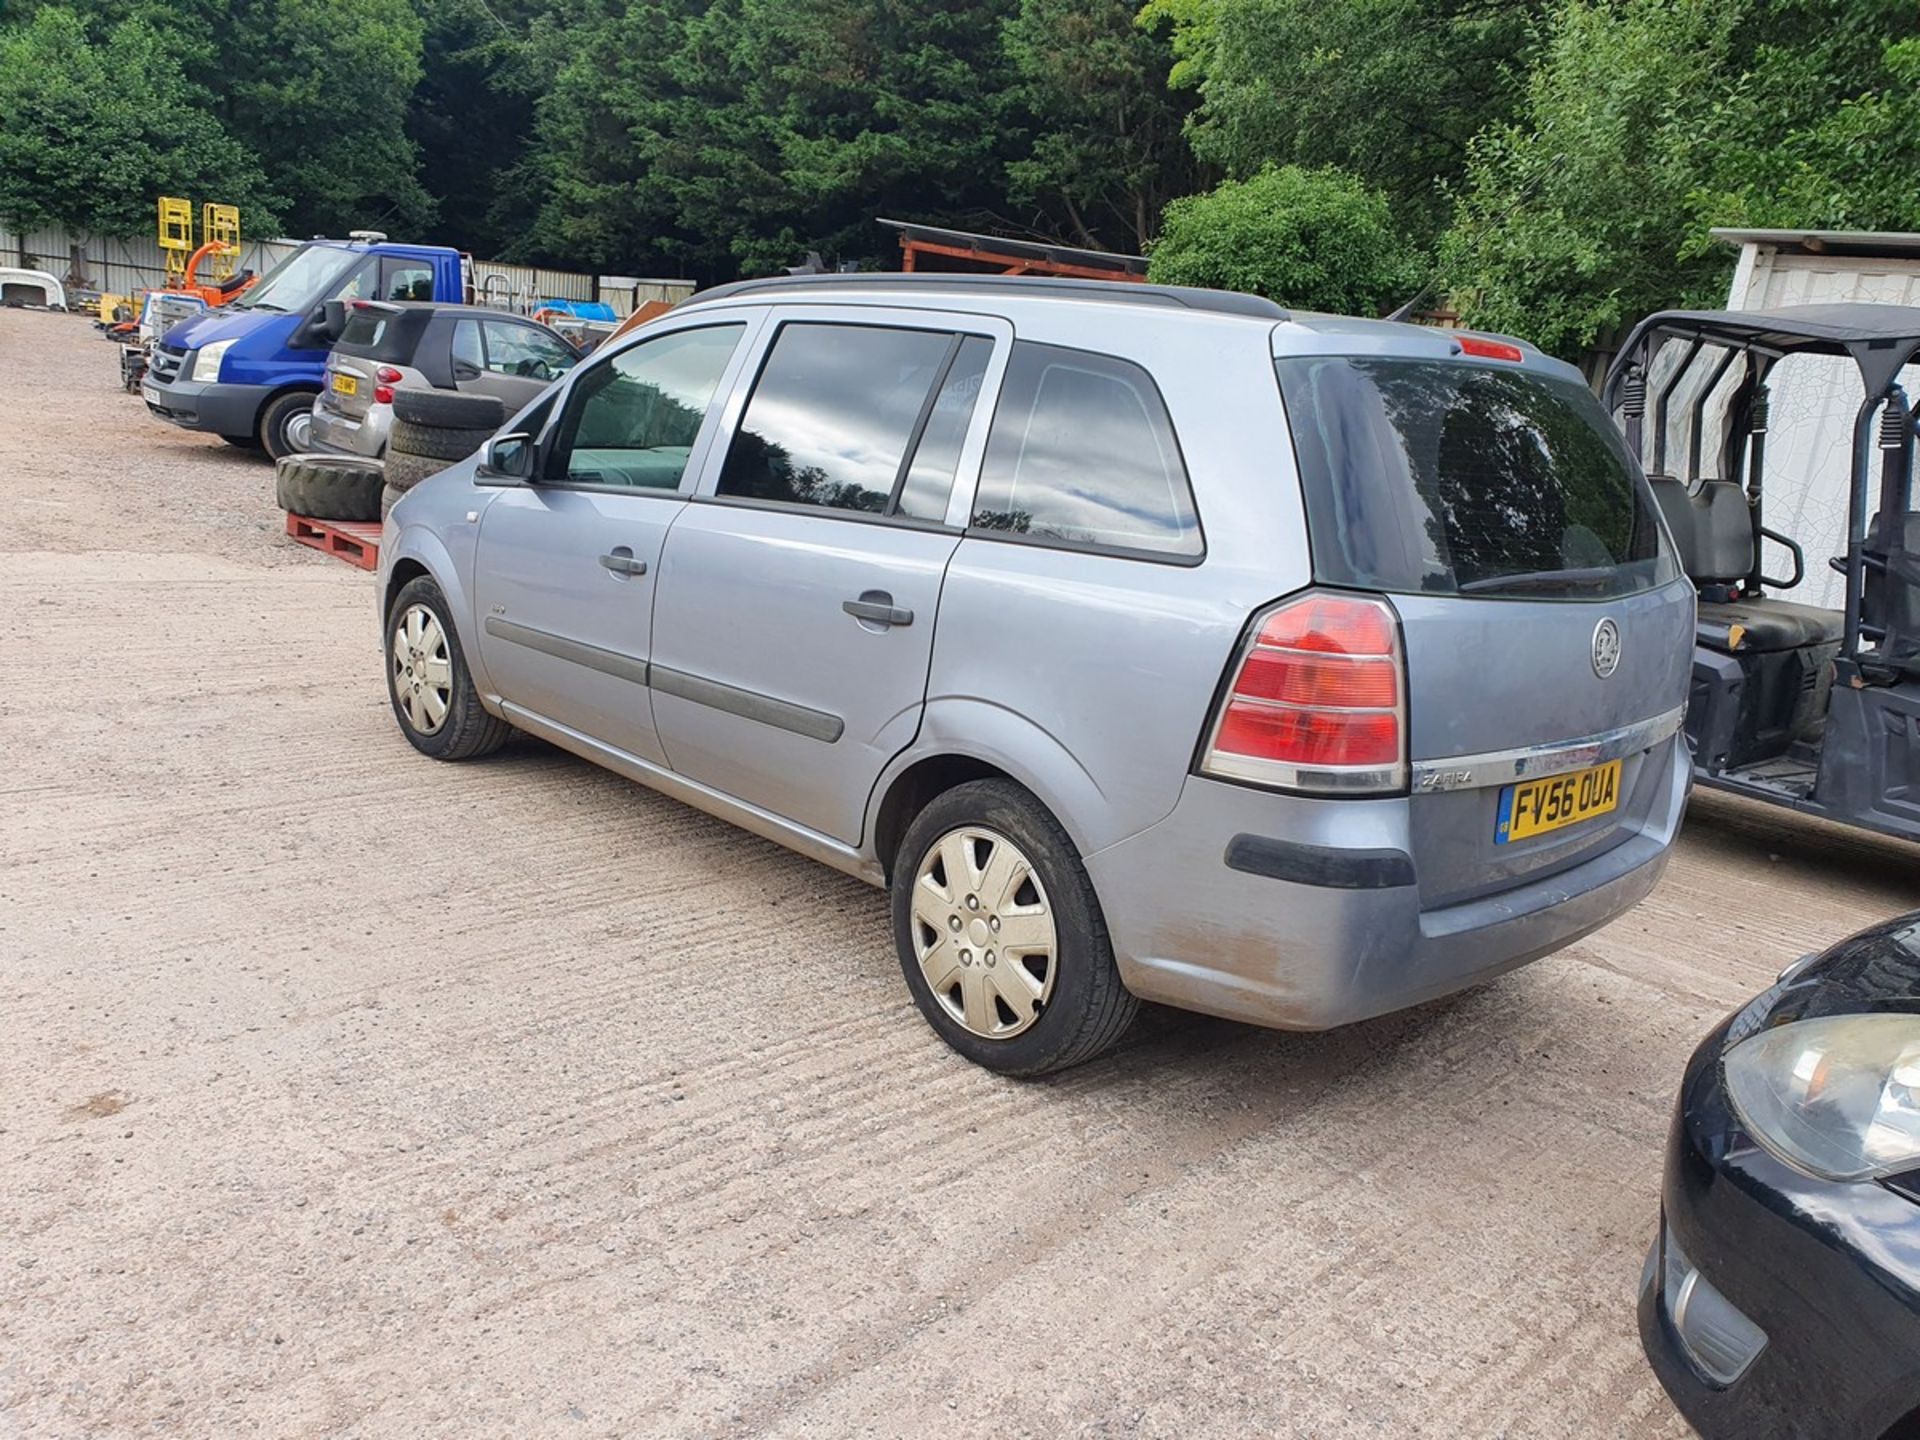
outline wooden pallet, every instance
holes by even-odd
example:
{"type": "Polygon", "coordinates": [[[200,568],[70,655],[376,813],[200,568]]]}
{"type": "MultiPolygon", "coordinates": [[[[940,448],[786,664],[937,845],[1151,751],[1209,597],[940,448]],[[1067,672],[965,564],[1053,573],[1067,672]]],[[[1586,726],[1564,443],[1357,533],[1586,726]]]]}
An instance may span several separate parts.
{"type": "Polygon", "coordinates": [[[286,533],[298,542],[342,559],[360,568],[371,571],[377,568],[381,527],[378,523],[318,520],[289,513],[286,518],[286,533]]]}

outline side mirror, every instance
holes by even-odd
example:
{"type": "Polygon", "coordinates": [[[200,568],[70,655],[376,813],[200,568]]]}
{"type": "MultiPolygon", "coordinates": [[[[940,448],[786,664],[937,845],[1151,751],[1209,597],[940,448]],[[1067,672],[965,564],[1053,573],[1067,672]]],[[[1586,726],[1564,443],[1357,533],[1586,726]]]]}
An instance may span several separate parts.
{"type": "Polygon", "coordinates": [[[479,469],[482,474],[526,481],[532,481],[536,450],[532,436],[522,432],[514,432],[490,438],[482,447],[479,469]]]}
{"type": "Polygon", "coordinates": [[[319,330],[330,342],[336,342],[342,337],[347,324],[346,301],[339,299],[330,299],[322,303],[319,330]]]}

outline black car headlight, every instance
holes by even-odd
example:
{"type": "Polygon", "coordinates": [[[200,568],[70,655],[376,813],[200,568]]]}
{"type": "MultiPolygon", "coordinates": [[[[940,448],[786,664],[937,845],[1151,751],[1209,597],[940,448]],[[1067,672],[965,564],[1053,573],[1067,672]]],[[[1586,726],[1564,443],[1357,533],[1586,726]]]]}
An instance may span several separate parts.
{"type": "Polygon", "coordinates": [[[1800,1020],[1757,1032],[1735,1043],[1723,1056],[1726,1091],[1739,1118],[1755,1140],[1780,1159],[1815,1177],[1844,1182],[1876,1178],[1920,1167],[1920,1015],[1871,1012],[1800,1020]]]}

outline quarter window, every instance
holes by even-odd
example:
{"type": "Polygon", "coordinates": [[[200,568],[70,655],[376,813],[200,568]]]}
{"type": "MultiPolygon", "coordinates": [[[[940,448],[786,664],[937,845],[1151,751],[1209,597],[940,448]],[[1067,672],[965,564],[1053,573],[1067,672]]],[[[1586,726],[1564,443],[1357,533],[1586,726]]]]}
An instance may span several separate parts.
{"type": "Polygon", "coordinates": [[[677,489],[708,407],[745,327],[729,324],[674,332],[623,350],[582,376],[558,437],[549,474],[574,483],[677,489]]]}
{"type": "Polygon", "coordinates": [[[729,450],[718,487],[719,495],[885,514],[928,396],[953,348],[953,335],[932,331],[792,321],[781,326],[729,450]]]}
{"type": "Polygon", "coordinates": [[[972,527],[1057,544],[1198,557],[1204,547],[1188,480],[1165,405],[1150,376],[1137,365],[1116,358],[1052,346],[1016,342],[988,441],[972,527]]]}
{"type": "Polygon", "coordinates": [[[456,371],[456,378],[473,379],[479,376],[485,366],[485,358],[478,321],[460,318],[455,324],[452,347],[452,357],[456,371]]]}

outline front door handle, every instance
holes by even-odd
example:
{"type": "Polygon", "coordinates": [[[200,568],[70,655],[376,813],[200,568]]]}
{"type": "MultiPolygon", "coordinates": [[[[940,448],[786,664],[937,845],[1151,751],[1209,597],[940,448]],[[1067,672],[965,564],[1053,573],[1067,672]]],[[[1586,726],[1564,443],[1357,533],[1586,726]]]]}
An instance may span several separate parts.
{"type": "Polygon", "coordinates": [[[617,547],[612,553],[604,554],[599,557],[599,563],[605,568],[616,575],[629,576],[640,576],[647,573],[647,565],[645,561],[634,558],[630,550],[625,547],[617,547]]]}
{"type": "Polygon", "coordinates": [[[909,626],[913,620],[913,610],[895,606],[891,595],[886,591],[870,590],[862,593],[858,599],[843,601],[843,612],[859,620],[885,626],[909,626]]]}

